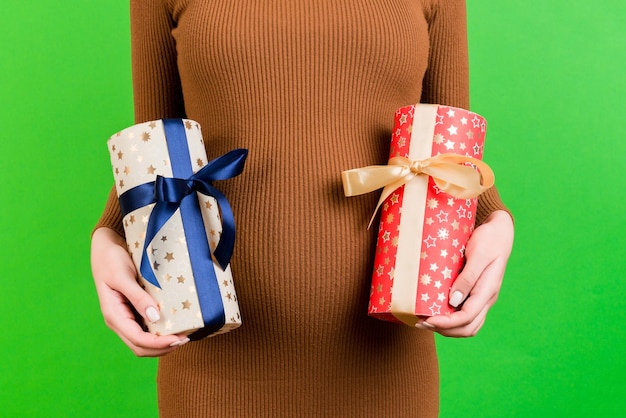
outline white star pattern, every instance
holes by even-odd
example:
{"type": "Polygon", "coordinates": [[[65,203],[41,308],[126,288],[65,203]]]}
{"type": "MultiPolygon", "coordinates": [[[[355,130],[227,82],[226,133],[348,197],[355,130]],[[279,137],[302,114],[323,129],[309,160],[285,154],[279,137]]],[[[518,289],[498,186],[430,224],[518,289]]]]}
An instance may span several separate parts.
{"type": "Polygon", "coordinates": [[[446,223],[448,220],[448,213],[441,210],[436,216],[440,224],[441,223],[446,223]]]}
{"type": "MultiPolygon", "coordinates": [[[[382,206],[377,243],[370,301],[370,313],[377,318],[399,322],[390,312],[392,299],[399,296],[392,293],[393,283],[397,280],[411,280],[401,276],[409,272],[400,267],[403,262],[397,248],[405,241],[397,237],[416,231],[405,231],[402,220],[407,214],[402,212],[402,201],[409,199],[420,199],[424,203],[420,248],[416,248],[414,256],[417,260],[417,292],[412,295],[417,315],[429,316],[452,313],[454,309],[448,305],[449,290],[464,262],[464,245],[473,229],[473,222],[477,199],[456,199],[439,189],[432,180],[428,178],[428,191],[422,196],[407,195],[405,190],[404,198],[393,201],[389,197],[382,206]]],[[[432,139],[432,155],[447,153],[482,157],[484,135],[481,131],[485,121],[475,113],[439,105],[434,123],[435,127],[432,139]]],[[[411,142],[418,133],[413,130],[414,116],[418,110],[418,105],[400,109],[396,114],[396,123],[393,130],[390,156],[403,156],[409,158],[413,151],[411,142]]],[[[413,258],[411,265],[416,264],[413,258]]]]}
{"type": "Polygon", "coordinates": [[[435,247],[436,245],[436,241],[437,239],[429,235],[427,239],[424,240],[425,245],[426,243],[427,248],[435,247]]]}
{"type": "Polygon", "coordinates": [[[441,271],[444,280],[451,279],[452,271],[447,266],[441,271]]]}
{"type": "Polygon", "coordinates": [[[433,303],[433,305],[429,308],[431,312],[431,316],[439,315],[440,313],[441,305],[439,305],[435,303],[433,303]]]}

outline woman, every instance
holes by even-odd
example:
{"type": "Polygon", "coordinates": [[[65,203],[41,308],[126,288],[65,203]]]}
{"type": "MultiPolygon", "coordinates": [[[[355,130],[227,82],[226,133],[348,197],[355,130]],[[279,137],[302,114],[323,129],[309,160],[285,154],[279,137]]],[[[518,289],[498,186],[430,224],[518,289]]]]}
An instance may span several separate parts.
{"type": "Polygon", "coordinates": [[[231,202],[238,228],[236,248],[231,263],[244,324],[234,332],[190,343],[183,335],[157,336],[141,331],[128,304],[148,320],[158,319],[157,303],[136,284],[136,271],[125,249],[119,209],[114,190],[92,237],[93,273],[105,321],[138,356],[160,356],[158,378],[160,414],[165,417],[224,416],[396,416],[429,417],[438,415],[438,372],[433,332],[456,337],[472,336],[481,328],[488,310],[496,300],[513,240],[512,220],[494,187],[479,198],[477,227],[467,247],[467,264],[450,292],[462,308],[450,316],[431,317],[415,329],[366,317],[375,232],[365,228],[378,197],[376,193],[348,199],[343,196],[339,173],[346,169],[386,162],[395,109],[418,101],[469,108],[465,2],[458,0],[333,0],[303,1],[131,0],[133,75],[136,122],[184,116],[200,123],[210,159],[237,147],[250,149],[244,175],[218,184],[231,202]]]}

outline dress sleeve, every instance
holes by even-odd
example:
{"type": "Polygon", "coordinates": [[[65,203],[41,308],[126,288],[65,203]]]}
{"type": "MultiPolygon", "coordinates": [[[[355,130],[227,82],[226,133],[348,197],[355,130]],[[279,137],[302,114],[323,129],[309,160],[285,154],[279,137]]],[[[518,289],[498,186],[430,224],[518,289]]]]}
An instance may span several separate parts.
{"type": "MultiPolygon", "coordinates": [[[[426,9],[429,26],[429,57],[428,68],[424,76],[421,103],[427,103],[438,104],[470,109],[469,92],[469,65],[467,31],[466,0],[427,0],[426,9]]],[[[479,198],[476,219],[476,225],[480,225],[493,211],[500,210],[510,212],[503,203],[495,186],[482,194],[479,198]]]]}
{"type": "MultiPolygon", "coordinates": [[[[165,118],[177,118],[185,116],[181,85],[176,63],[176,47],[172,32],[176,25],[165,0],[130,0],[131,45],[132,57],[132,72],[135,119],[136,123],[165,118]]],[[[114,186],[110,192],[105,208],[95,228],[108,227],[123,235],[122,218],[114,186]]]]}

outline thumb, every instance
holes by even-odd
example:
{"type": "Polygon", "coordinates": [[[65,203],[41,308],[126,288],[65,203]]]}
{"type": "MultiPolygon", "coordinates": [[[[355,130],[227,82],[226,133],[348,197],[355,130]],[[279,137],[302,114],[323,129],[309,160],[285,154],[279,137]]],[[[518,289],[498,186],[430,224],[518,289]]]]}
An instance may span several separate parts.
{"type": "Polygon", "coordinates": [[[100,228],[93,234],[92,249],[92,266],[93,274],[96,285],[103,293],[108,288],[121,294],[144,319],[151,322],[159,321],[160,316],[157,302],[140,285],[137,281],[137,272],[129,253],[127,252],[124,239],[106,228],[100,228]]]}
{"type": "Polygon", "coordinates": [[[459,307],[465,300],[476,284],[480,276],[487,266],[485,261],[479,257],[472,257],[468,250],[467,256],[467,260],[465,265],[450,289],[449,296],[449,304],[455,308],[459,307]]]}
{"type": "Polygon", "coordinates": [[[135,279],[127,281],[123,289],[117,289],[123,294],[124,294],[130,303],[134,308],[143,318],[145,322],[156,322],[160,320],[159,306],[152,296],[143,289],[135,279]]]}

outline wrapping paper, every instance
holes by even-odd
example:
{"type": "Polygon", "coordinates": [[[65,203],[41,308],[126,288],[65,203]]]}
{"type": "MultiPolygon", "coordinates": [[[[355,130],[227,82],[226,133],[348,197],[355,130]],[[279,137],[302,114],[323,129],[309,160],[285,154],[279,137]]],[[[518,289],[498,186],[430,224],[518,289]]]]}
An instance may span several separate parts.
{"type": "Polygon", "coordinates": [[[161,318],[158,322],[145,324],[149,331],[158,335],[183,333],[197,339],[230,331],[241,325],[241,317],[229,263],[233,243],[224,251],[221,239],[223,228],[228,228],[230,238],[234,241],[234,224],[226,225],[222,216],[233,216],[224,196],[211,186],[211,180],[222,179],[239,174],[246,156],[245,150],[237,150],[221,160],[208,161],[199,124],[190,120],[173,119],[153,121],[132,126],[112,136],[108,142],[116,187],[120,201],[128,248],[138,272],[140,284],[159,304],[161,318]],[[236,160],[237,168],[227,174],[216,175],[210,174],[236,160]],[[222,246],[222,266],[216,258],[216,248],[222,246]],[[195,178],[202,173],[206,181],[195,178]]]}
{"type": "Polygon", "coordinates": [[[385,186],[379,205],[381,211],[368,312],[371,317],[415,326],[420,317],[449,314],[455,310],[448,302],[449,290],[464,265],[466,244],[473,230],[478,195],[493,184],[493,172],[481,161],[487,122],[481,116],[463,109],[434,105],[419,104],[400,108],[395,115],[395,125],[391,141],[389,165],[368,167],[344,172],[344,186],[348,196],[358,194],[385,186]],[[362,183],[371,186],[363,190],[352,190],[352,185],[362,183]],[[385,179],[391,169],[392,179],[385,179]]]}

